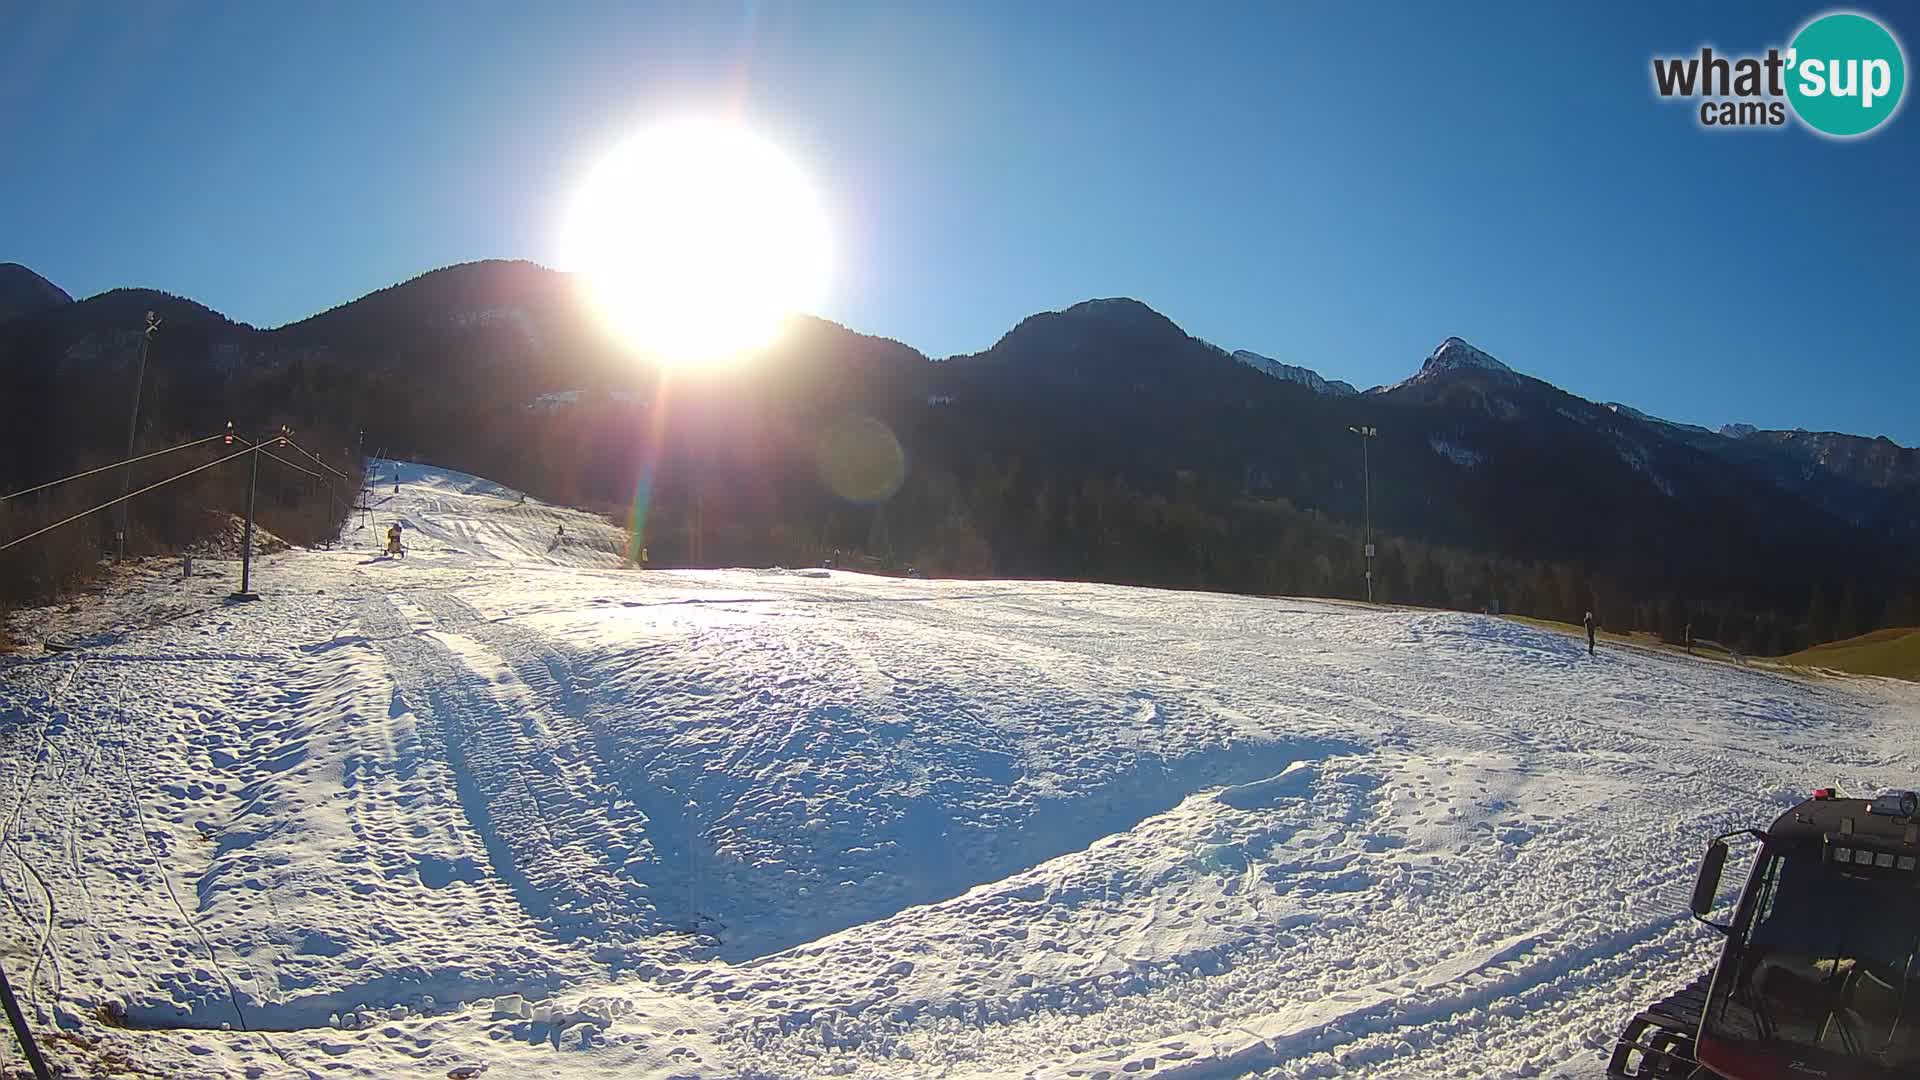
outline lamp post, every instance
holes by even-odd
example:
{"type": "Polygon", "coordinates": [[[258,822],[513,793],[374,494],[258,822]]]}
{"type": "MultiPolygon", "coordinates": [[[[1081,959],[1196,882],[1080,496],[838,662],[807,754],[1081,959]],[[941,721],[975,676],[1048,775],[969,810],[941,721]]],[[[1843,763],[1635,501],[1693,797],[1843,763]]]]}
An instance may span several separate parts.
{"type": "Polygon", "coordinates": [[[1370,494],[1370,469],[1368,443],[1378,435],[1377,429],[1370,426],[1350,426],[1348,430],[1361,437],[1363,453],[1363,496],[1365,508],[1365,523],[1366,535],[1364,551],[1366,567],[1367,602],[1372,603],[1374,599],[1372,563],[1375,553],[1375,547],[1371,525],[1370,494]]]}
{"type": "MultiPolygon", "coordinates": [[[[130,460],[134,455],[138,415],[144,384],[144,371],[147,361],[149,346],[161,322],[154,311],[146,311],[146,326],[141,345],[133,406],[130,418],[126,457],[130,460]]],[[[119,508],[119,525],[116,537],[116,561],[124,561],[128,526],[128,502],[122,501],[119,508]]],[[[131,464],[126,467],[123,488],[123,500],[131,489],[131,464]]]]}

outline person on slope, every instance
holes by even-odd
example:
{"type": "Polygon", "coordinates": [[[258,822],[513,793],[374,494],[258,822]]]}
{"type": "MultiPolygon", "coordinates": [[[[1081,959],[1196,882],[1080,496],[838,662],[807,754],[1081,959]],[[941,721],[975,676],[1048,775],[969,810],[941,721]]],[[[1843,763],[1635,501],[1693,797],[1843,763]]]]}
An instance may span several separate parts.
{"type": "Polygon", "coordinates": [[[402,554],[403,549],[401,541],[402,529],[401,524],[397,522],[390,526],[387,535],[387,554],[392,555],[402,554]]]}
{"type": "Polygon", "coordinates": [[[1589,610],[1585,613],[1584,624],[1588,641],[1590,656],[1594,655],[1597,621],[1593,613],[1589,610]]]}

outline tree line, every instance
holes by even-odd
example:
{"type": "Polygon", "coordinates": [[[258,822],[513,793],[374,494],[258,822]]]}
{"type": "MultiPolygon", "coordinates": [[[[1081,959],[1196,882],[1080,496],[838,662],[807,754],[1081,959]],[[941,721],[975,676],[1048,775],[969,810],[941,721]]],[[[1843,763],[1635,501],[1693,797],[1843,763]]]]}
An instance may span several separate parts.
{"type": "MultiPolygon", "coordinates": [[[[658,430],[652,407],[590,396],[578,404],[499,418],[508,436],[451,455],[539,497],[596,508],[622,524],[633,524],[636,493],[645,474],[644,540],[653,565],[817,565],[833,557],[938,576],[1044,578],[1261,594],[1363,599],[1368,595],[1363,524],[1197,471],[1173,470],[1162,484],[1141,483],[1127,471],[1059,457],[907,444],[909,466],[896,492],[867,504],[838,497],[823,480],[808,439],[825,420],[780,419],[738,407],[700,417],[696,407],[651,448],[637,433],[658,430]],[[714,435],[714,431],[755,432],[750,441],[714,435]]],[[[1576,624],[1591,610],[1607,630],[1650,632],[1677,643],[1690,634],[1749,655],[1777,655],[1888,625],[1920,625],[1920,587],[1911,581],[1886,591],[1842,572],[1808,577],[1800,603],[1758,601],[1733,578],[1690,591],[1575,560],[1529,559],[1380,530],[1375,536],[1374,597],[1378,602],[1524,615],[1576,624]]]]}

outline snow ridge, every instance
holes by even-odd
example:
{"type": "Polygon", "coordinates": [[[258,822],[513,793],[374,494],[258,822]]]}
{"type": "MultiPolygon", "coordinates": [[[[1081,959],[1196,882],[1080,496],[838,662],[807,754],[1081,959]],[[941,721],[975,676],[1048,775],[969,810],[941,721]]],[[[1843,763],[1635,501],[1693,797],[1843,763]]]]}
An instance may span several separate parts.
{"type": "Polygon", "coordinates": [[[1237,361],[1278,379],[1303,385],[1319,394],[1342,397],[1358,395],[1359,391],[1351,384],[1341,380],[1329,380],[1312,370],[1304,367],[1289,365],[1247,350],[1236,350],[1230,354],[1237,361]]]}
{"type": "MultiPolygon", "coordinates": [[[[1619,402],[1608,402],[1603,406],[1618,415],[1623,415],[1642,422],[1697,434],[1707,435],[1716,434],[1711,429],[1698,425],[1677,422],[1649,414],[1619,402]]],[[[1724,428],[1721,434],[1725,434],[1724,428]]]]}

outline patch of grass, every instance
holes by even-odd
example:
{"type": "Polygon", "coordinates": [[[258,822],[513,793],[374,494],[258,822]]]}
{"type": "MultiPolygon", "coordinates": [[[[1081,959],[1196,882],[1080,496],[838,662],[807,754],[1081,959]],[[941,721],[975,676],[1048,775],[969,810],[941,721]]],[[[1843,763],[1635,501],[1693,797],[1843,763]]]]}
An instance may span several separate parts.
{"type": "Polygon", "coordinates": [[[1885,676],[1920,681],[1920,628],[1892,628],[1874,631],[1854,638],[1822,644],[1782,658],[1783,663],[1799,666],[1824,668],[1858,674],[1885,676]]]}
{"type": "MultiPolygon", "coordinates": [[[[62,1055],[69,1065],[82,1071],[65,1071],[53,1062],[49,1062],[57,1076],[87,1077],[91,1080],[115,1080],[119,1078],[162,1077],[166,1074],[139,1061],[120,1049],[106,1045],[103,1040],[89,1038],[73,1032],[55,1031],[42,1036],[43,1050],[50,1050],[55,1046],[65,1046],[69,1051],[62,1055]]],[[[2,1080],[12,1080],[13,1073],[0,1074],[2,1080]]],[[[22,1080],[30,1080],[30,1074],[21,1071],[22,1080]]]]}
{"type": "Polygon", "coordinates": [[[1920,632],[1918,628],[1886,628],[1872,631],[1856,637],[1815,645],[1803,651],[1810,654],[1825,650],[1848,649],[1864,644],[1895,640],[1920,632]]]}

